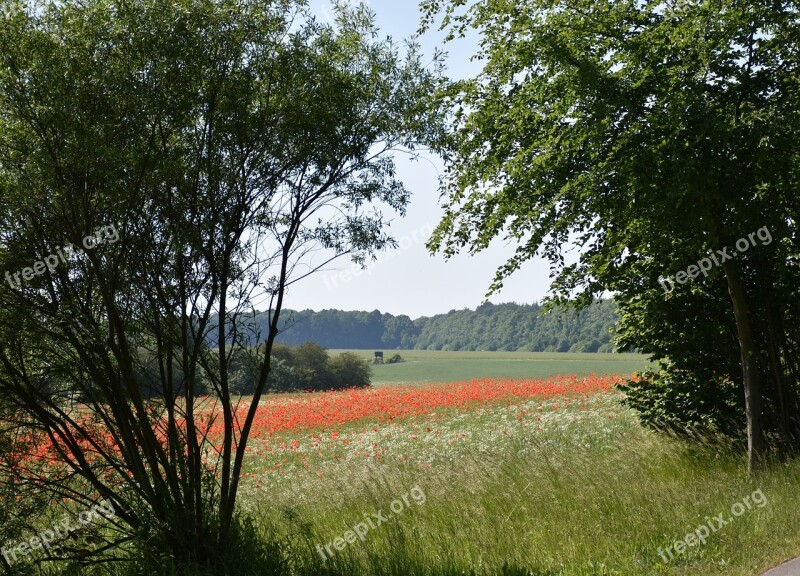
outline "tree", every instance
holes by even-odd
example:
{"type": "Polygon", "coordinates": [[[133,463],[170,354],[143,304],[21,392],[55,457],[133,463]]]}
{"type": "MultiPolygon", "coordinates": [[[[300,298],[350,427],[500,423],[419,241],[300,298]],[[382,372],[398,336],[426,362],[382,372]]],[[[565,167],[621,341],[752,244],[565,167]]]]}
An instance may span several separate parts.
{"type": "Polygon", "coordinates": [[[384,331],[380,342],[381,346],[391,348],[414,348],[416,338],[419,334],[419,330],[412,319],[406,315],[393,316],[389,314],[384,314],[384,331]]]}
{"type": "Polygon", "coordinates": [[[330,370],[334,377],[336,382],[337,388],[343,388],[366,387],[370,385],[371,371],[372,369],[370,364],[367,360],[356,354],[351,352],[343,352],[331,358],[328,365],[330,370]]]}
{"type": "MultiPolygon", "coordinates": [[[[335,26],[311,19],[304,2],[227,0],[66,1],[0,21],[0,268],[9,273],[0,287],[0,394],[12,404],[15,426],[34,436],[56,461],[42,489],[58,500],[67,498],[89,505],[93,494],[110,500],[118,513],[108,541],[93,555],[76,548],[68,554],[83,563],[121,557],[121,542],[133,541],[141,554],[189,574],[196,565],[243,574],[257,570],[242,553],[237,498],[251,427],[270,375],[270,357],[287,288],[330,261],[309,259],[311,252],[361,259],[393,242],[383,231],[382,209],[404,212],[409,193],[395,177],[393,153],[413,149],[437,123],[418,102],[436,86],[438,70],[423,67],[413,44],[402,57],[391,40],[378,41],[370,12],[338,6],[335,26]],[[264,345],[255,349],[258,377],[249,402],[239,402],[231,390],[230,365],[247,340],[244,328],[262,301],[271,310],[264,345]],[[151,399],[142,394],[141,373],[157,376],[151,399]],[[222,423],[220,438],[208,436],[212,421],[222,423]],[[77,391],[86,404],[77,408],[66,400],[77,391]],[[198,397],[202,383],[209,385],[213,401],[198,397]]],[[[23,477],[32,471],[17,466],[5,472],[23,477]]]]}
{"type": "MultiPolygon", "coordinates": [[[[547,257],[555,267],[551,301],[575,300],[581,306],[603,291],[618,292],[622,316],[647,313],[640,323],[646,325],[681,300],[726,297],[735,330],[747,420],[748,462],[751,471],[761,465],[766,450],[763,426],[764,378],[769,378],[785,412],[778,419],[796,447],[800,438],[800,414],[796,400],[798,385],[796,301],[800,244],[797,226],[798,151],[794,144],[800,128],[797,76],[798,11],[796,2],[747,3],[736,0],[685,0],[600,2],[596,0],[498,2],[479,0],[468,5],[458,0],[425,0],[423,28],[432,25],[439,13],[451,39],[472,27],[483,35],[478,58],[486,64],[477,77],[454,83],[435,97],[435,106],[450,113],[450,131],[437,145],[447,164],[443,185],[445,215],[428,245],[450,257],[466,245],[472,253],[485,249],[496,236],[517,241],[517,251],[498,271],[489,291],[500,289],[505,278],[535,254],[547,257]],[[777,241],[769,248],[753,245],[747,254],[724,258],[740,239],[766,228],[777,241]],[[578,263],[565,265],[563,247],[573,243],[583,248],[578,263]],[[766,333],[756,333],[760,318],[771,317],[772,347],[762,347],[766,333]],[[680,270],[689,270],[672,282],[673,292],[665,295],[658,281],[680,270]],[[693,263],[719,255],[719,264],[702,273],[693,263]],[[776,285],[766,271],[774,265],[776,285]],[[637,306],[643,297],[651,306],[637,306]]],[[[645,352],[663,350],[643,333],[627,333],[629,341],[645,352]]],[[[705,323],[699,330],[708,336],[715,328],[705,323]]],[[[683,338],[676,330],[671,341],[683,338]]]]}
{"type": "Polygon", "coordinates": [[[292,367],[296,370],[305,375],[303,379],[308,381],[310,389],[323,390],[329,389],[334,387],[334,376],[328,366],[329,357],[326,349],[312,342],[305,342],[292,350],[292,367]]]}

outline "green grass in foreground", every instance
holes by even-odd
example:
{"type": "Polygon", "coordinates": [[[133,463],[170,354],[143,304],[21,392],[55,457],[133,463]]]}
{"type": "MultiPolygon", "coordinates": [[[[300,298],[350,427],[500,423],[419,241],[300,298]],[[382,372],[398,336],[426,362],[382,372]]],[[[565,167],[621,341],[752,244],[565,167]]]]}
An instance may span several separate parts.
{"type": "MultiPolygon", "coordinates": [[[[704,448],[691,449],[641,428],[629,412],[619,407],[617,394],[608,394],[568,406],[530,401],[521,406],[498,406],[465,413],[444,413],[375,429],[358,424],[339,430],[347,449],[322,442],[315,453],[272,455],[284,464],[284,473],[259,489],[250,483],[244,506],[277,533],[271,537],[284,543],[291,575],[389,576],[522,575],[542,576],[675,575],[710,575],[751,576],[800,552],[800,463],[778,464],[759,478],[747,479],[741,458],[704,448]],[[731,517],[731,507],[759,489],[766,500],[710,535],[704,546],[696,546],[665,564],[657,553],[719,514],[731,517]],[[323,562],[316,545],[325,546],[381,510],[388,521],[368,531],[363,542],[359,538],[323,562]],[[413,500],[396,515],[389,506],[417,485],[426,497],[423,505],[413,500]],[[389,450],[380,462],[359,455],[375,443],[389,450]],[[464,435],[459,442],[453,442],[454,435],[464,435]]],[[[287,434],[276,441],[303,436],[287,434]]]]}
{"type": "MultiPolygon", "coordinates": [[[[488,377],[497,378],[537,378],[560,374],[583,375],[594,374],[629,374],[643,369],[649,364],[647,356],[635,354],[542,353],[524,352],[463,352],[404,350],[383,350],[386,359],[399,352],[406,362],[373,366],[372,384],[419,382],[449,382],[488,377]]],[[[374,350],[349,350],[372,360],[374,356],[374,350]]],[[[330,350],[332,356],[345,350],[330,350]]]]}
{"type": "MultiPolygon", "coordinates": [[[[584,397],[502,402],[465,411],[450,409],[389,423],[366,420],[331,429],[291,430],[256,442],[243,479],[240,508],[254,519],[259,541],[249,539],[244,551],[233,553],[239,564],[226,573],[235,576],[752,576],[800,553],[800,461],[772,464],[766,473],[748,479],[743,458],[708,446],[690,446],[641,428],[630,411],[620,406],[618,392],[584,397]],[[692,546],[665,562],[658,553],[720,514],[729,523],[707,536],[705,544],[692,546]],[[387,520],[346,542],[347,533],[380,514],[387,520]],[[753,506],[735,518],[732,510],[748,496],[753,506]]],[[[119,568],[101,572],[84,568],[73,574],[127,576],[171,573],[160,560],[143,570],[119,568]]],[[[46,574],[65,574],[60,568],[46,574]]]]}

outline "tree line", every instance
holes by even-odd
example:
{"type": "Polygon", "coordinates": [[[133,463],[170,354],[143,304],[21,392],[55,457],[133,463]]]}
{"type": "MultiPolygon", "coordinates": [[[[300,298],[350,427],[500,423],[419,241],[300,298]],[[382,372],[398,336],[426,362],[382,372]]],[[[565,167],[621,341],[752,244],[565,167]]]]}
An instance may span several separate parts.
{"type": "MultiPolygon", "coordinates": [[[[612,328],[618,320],[616,305],[609,300],[598,300],[581,311],[558,309],[545,312],[542,305],[509,303],[499,304],[485,303],[474,309],[451,310],[447,313],[413,319],[406,315],[394,315],[378,311],[306,310],[299,311],[285,310],[280,331],[275,341],[295,346],[308,342],[314,342],[327,348],[342,349],[410,349],[468,351],[480,350],[495,351],[568,352],[614,352],[612,328]]],[[[259,313],[239,331],[247,334],[251,345],[255,345],[267,331],[268,313],[259,313]]]]}

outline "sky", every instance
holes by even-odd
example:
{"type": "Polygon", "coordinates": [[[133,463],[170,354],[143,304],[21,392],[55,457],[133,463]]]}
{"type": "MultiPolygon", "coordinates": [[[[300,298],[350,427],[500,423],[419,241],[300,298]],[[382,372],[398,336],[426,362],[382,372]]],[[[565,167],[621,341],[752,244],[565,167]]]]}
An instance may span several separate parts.
{"type": "MultiPolygon", "coordinates": [[[[424,246],[426,238],[441,219],[443,211],[439,203],[438,177],[443,171],[443,162],[431,153],[423,153],[421,160],[414,162],[403,156],[396,156],[397,174],[413,195],[404,219],[395,215],[388,231],[400,245],[397,249],[377,254],[378,261],[367,265],[365,271],[345,258],[335,262],[325,269],[292,286],[286,297],[285,306],[292,309],[327,309],[379,311],[396,315],[404,314],[414,318],[444,313],[454,309],[474,308],[483,302],[496,270],[514,251],[514,245],[499,241],[488,250],[474,256],[461,254],[446,261],[442,255],[431,255],[424,246]]],[[[532,303],[543,299],[550,283],[548,263],[541,258],[528,262],[506,282],[503,290],[488,300],[495,303],[505,302],[532,303]]],[[[367,4],[375,13],[382,35],[399,40],[412,36],[419,27],[420,15],[417,0],[368,0],[367,4]]],[[[468,58],[477,48],[476,37],[455,44],[441,45],[442,34],[435,31],[422,38],[422,46],[426,54],[432,54],[437,46],[448,51],[447,75],[452,78],[473,76],[480,68],[468,58]]],[[[327,0],[311,0],[311,8],[323,18],[331,13],[327,0]]]]}

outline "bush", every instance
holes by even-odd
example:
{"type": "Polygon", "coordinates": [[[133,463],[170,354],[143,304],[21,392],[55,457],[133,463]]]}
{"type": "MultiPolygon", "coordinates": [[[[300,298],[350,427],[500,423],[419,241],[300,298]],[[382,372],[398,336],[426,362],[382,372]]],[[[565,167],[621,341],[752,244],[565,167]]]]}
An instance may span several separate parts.
{"type": "MultiPolygon", "coordinates": [[[[368,361],[353,353],[346,352],[334,358],[330,358],[325,348],[310,342],[294,348],[284,344],[277,344],[273,347],[271,365],[268,381],[268,391],[283,392],[338,389],[352,387],[365,387],[370,385],[371,369],[368,361]]],[[[232,393],[248,396],[253,393],[258,374],[258,365],[254,353],[244,351],[233,357],[231,365],[230,382],[232,393]]]]}
{"type": "Polygon", "coordinates": [[[337,388],[360,387],[366,387],[370,385],[371,373],[371,367],[368,361],[354,353],[350,352],[345,352],[329,360],[328,364],[329,368],[335,379],[337,388]]]}
{"type": "Polygon", "coordinates": [[[177,558],[166,552],[167,548],[162,535],[154,526],[145,526],[140,530],[139,537],[132,542],[133,560],[129,562],[123,562],[112,574],[120,576],[139,576],[145,574],[161,574],[179,576],[260,576],[266,574],[281,576],[290,574],[290,561],[286,542],[259,526],[252,517],[237,512],[234,522],[230,543],[225,549],[218,549],[212,566],[202,566],[188,558],[177,558]]]}
{"type": "MultiPolygon", "coordinates": [[[[138,361],[133,367],[135,380],[143,399],[151,399],[163,396],[164,392],[164,384],[158,360],[147,352],[142,351],[138,352],[138,361]]],[[[176,363],[173,367],[172,387],[176,393],[180,393],[184,390],[183,383],[184,378],[183,371],[176,363]]],[[[208,393],[211,389],[210,382],[206,381],[203,375],[199,373],[195,376],[196,384],[195,392],[199,395],[208,393]]],[[[86,394],[76,394],[77,400],[86,401],[86,394]]]]}
{"type": "Polygon", "coordinates": [[[572,345],[569,350],[570,353],[594,353],[598,351],[600,344],[597,340],[582,340],[572,345]]]}
{"type": "Polygon", "coordinates": [[[313,342],[306,342],[292,349],[290,364],[299,377],[298,382],[298,389],[307,389],[324,390],[338,387],[335,376],[329,366],[330,359],[326,349],[313,342]]]}
{"type": "Polygon", "coordinates": [[[698,378],[686,371],[681,371],[670,365],[665,365],[660,372],[649,370],[640,374],[638,379],[630,379],[623,385],[617,387],[627,394],[622,403],[635,410],[641,422],[652,428],[669,432],[682,437],[692,437],[698,435],[723,436],[736,441],[743,441],[746,427],[742,388],[725,375],[707,379],[698,378]]]}
{"type": "Polygon", "coordinates": [[[305,391],[314,389],[313,380],[313,374],[310,370],[296,367],[291,365],[290,362],[280,358],[273,357],[268,381],[269,385],[268,391],[286,392],[295,391],[305,391]]]}

